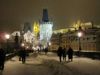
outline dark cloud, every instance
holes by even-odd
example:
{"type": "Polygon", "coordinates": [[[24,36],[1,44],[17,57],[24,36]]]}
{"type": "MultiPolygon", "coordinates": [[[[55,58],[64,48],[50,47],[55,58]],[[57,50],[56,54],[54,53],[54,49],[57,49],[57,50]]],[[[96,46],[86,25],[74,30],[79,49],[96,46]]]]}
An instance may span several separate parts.
{"type": "Polygon", "coordinates": [[[80,19],[85,22],[89,21],[93,21],[95,24],[99,24],[100,22],[100,0],[0,0],[0,30],[7,30],[7,31],[20,29],[21,26],[20,25],[26,22],[30,22],[31,23],[38,20],[41,20],[42,16],[42,12],[43,8],[47,8],[49,13],[49,17],[54,23],[54,29],[64,28],[72,25],[76,20],[80,19]]]}

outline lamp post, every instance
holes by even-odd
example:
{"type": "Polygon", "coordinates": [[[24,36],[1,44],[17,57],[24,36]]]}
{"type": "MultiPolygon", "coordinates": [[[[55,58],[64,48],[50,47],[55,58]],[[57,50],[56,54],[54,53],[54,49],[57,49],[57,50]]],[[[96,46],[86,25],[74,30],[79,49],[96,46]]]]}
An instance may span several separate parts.
{"type": "Polygon", "coordinates": [[[82,48],[81,47],[81,42],[80,38],[82,37],[82,32],[78,32],[77,34],[79,41],[79,55],[80,57],[80,52],[82,48]]]}
{"type": "Polygon", "coordinates": [[[62,38],[62,33],[59,33],[59,46],[61,46],[62,38]]]}
{"type": "Polygon", "coordinates": [[[21,47],[24,47],[26,45],[23,43],[22,42],[21,47]]]}
{"type": "Polygon", "coordinates": [[[9,34],[5,34],[6,44],[7,52],[9,52],[8,49],[9,51],[8,44],[8,43],[10,36],[9,34]]]}

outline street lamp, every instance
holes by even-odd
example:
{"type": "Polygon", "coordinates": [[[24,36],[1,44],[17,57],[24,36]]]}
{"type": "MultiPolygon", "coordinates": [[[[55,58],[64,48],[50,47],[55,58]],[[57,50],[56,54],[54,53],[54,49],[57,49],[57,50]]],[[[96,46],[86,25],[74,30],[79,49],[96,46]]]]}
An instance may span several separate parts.
{"type": "Polygon", "coordinates": [[[80,57],[81,46],[81,42],[80,38],[82,37],[83,33],[82,32],[78,32],[77,34],[79,41],[79,55],[80,57]]]}
{"type": "Polygon", "coordinates": [[[62,38],[62,33],[57,34],[59,35],[59,46],[61,46],[62,38]]]}
{"type": "Polygon", "coordinates": [[[6,42],[7,54],[9,52],[9,48],[8,43],[10,36],[9,34],[5,34],[4,36],[6,40],[6,42]]]}
{"type": "Polygon", "coordinates": [[[25,45],[26,44],[22,43],[21,46],[24,47],[25,45]]]}
{"type": "Polygon", "coordinates": [[[10,37],[10,35],[9,34],[5,34],[5,38],[8,40],[10,37]]]}

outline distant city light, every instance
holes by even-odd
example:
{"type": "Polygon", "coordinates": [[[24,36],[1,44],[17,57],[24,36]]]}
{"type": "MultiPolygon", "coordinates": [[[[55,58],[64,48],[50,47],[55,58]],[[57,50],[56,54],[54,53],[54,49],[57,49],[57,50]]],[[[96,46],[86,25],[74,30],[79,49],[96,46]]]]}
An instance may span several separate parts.
{"type": "Polygon", "coordinates": [[[27,46],[26,49],[29,49],[29,46],[27,46]]]}
{"type": "Polygon", "coordinates": [[[51,46],[51,42],[49,42],[49,46],[51,46]]]}

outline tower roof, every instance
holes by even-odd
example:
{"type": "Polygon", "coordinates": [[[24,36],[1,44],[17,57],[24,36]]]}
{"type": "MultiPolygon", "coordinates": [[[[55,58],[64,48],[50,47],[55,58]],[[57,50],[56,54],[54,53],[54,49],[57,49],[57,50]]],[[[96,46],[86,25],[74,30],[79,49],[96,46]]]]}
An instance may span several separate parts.
{"type": "Polygon", "coordinates": [[[43,9],[43,14],[42,21],[44,22],[48,22],[49,21],[48,16],[48,10],[47,9],[43,9]]]}

